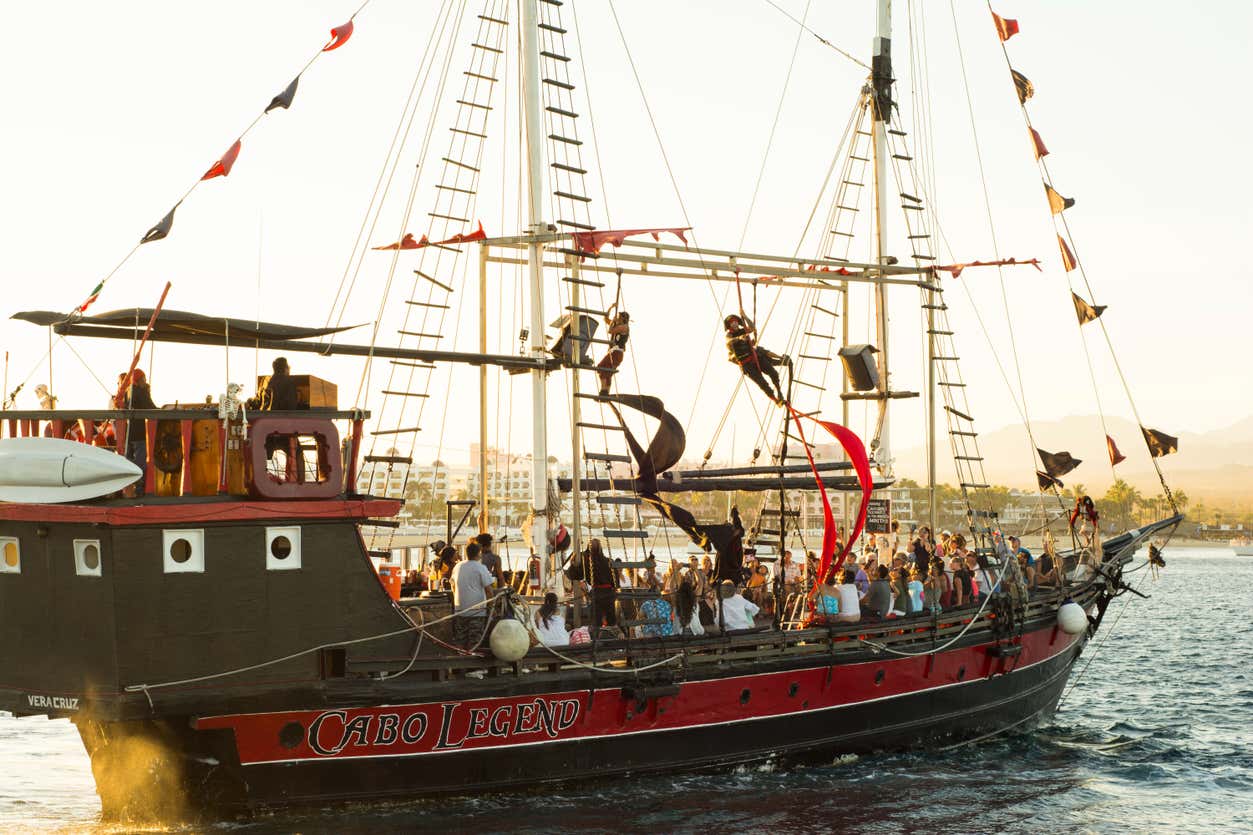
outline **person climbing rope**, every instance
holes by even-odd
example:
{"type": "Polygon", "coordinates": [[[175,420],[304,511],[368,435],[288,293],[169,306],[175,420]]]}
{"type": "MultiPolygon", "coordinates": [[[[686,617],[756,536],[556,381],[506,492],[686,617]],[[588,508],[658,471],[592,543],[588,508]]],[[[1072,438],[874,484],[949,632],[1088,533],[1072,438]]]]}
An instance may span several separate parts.
{"type": "Polygon", "coordinates": [[[1077,498],[1075,506],[1069,517],[1069,527],[1080,539],[1085,541],[1086,547],[1090,549],[1094,548],[1099,534],[1099,515],[1090,496],[1082,495],[1077,498]],[[1079,528],[1076,532],[1076,522],[1080,523],[1079,528]],[[1091,531],[1087,529],[1090,523],[1091,531]]]}
{"type": "Polygon", "coordinates": [[[624,357],[625,348],[630,336],[629,315],[626,311],[616,312],[617,302],[606,312],[605,321],[608,328],[609,347],[606,354],[596,366],[600,369],[606,369],[597,372],[600,378],[600,397],[609,396],[613,373],[621,364],[624,357]]]}
{"type": "Polygon", "coordinates": [[[741,315],[731,314],[724,319],[729,360],[739,365],[743,373],[761,388],[774,403],[782,405],[785,399],[776,365],[791,366],[790,357],[778,355],[756,344],[755,339],[755,327],[750,319],[741,315]],[[767,376],[773,384],[773,391],[767,381],[767,376]]]}

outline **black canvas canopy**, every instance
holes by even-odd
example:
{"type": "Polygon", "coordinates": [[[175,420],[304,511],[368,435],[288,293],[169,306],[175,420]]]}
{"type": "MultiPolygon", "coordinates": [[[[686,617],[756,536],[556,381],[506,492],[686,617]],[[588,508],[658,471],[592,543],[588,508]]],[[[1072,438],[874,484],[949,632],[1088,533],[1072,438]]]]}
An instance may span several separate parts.
{"type": "MultiPolygon", "coordinates": [[[[153,328],[151,339],[166,341],[173,337],[205,337],[207,342],[215,343],[240,340],[291,340],[318,337],[349,330],[357,326],[313,328],[201,314],[185,311],[162,309],[153,328]]],[[[113,335],[107,332],[120,328],[128,329],[127,338],[131,338],[130,332],[137,330],[141,333],[155,312],[150,308],[128,308],[72,319],[64,314],[50,311],[32,311],[16,313],[12,318],[43,326],[51,326],[56,332],[64,334],[91,335],[91,331],[98,331],[101,336],[113,335]]]]}

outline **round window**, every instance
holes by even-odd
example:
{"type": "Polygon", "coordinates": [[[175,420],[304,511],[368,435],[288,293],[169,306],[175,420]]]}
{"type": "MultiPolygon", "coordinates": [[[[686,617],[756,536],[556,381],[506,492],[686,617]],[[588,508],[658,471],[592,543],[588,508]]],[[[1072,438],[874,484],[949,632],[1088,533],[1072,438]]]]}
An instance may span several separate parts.
{"type": "Polygon", "coordinates": [[[286,559],[292,552],[292,544],[288,537],[280,535],[273,539],[270,546],[271,553],[275,559],[286,559]]]}
{"type": "Polygon", "coordinates": [[[170,547],[170,556],[173,561],[180,564],[187,562],[192,557],[192,545],[187,539],[179,538],[174,541],[170,547]]]}
{"type": "Polygon", "coordinates": [[[6,565],[11,568],[16,568],[19,563],[19,550],[16,542],[8,542],[4,544],[3,553],[3,558],[6,565]]]}
{"type": "Polygon", "coordinates": [[[100,566],[100,559],[99,548],[94,544],[89,544],[84,547],[82,553],[82,561],[85,568],[94,571],[100,566]]]}

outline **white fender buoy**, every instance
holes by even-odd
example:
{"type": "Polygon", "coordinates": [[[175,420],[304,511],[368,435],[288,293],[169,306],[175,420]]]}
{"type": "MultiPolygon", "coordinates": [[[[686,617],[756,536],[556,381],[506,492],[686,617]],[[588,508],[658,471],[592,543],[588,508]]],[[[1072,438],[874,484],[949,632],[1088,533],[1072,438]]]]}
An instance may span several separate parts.
{"type": "Polygon", "coordinates": [[[493,629],[489,641],[491,650],[494,656],[502,661],[511,662],[518,661],[528,653],[531,643],[531,638],[528,632],[521,622],[511,619],[506,619],[498,622],[493,629]]]}
{"type": "Polygon", "coordinates": [[[1066,601],[1059,609],[1057,613],[1057,623],[1062,631],[1070,635],[1078,635],[1085,631],[1089,624],[1088,616],[1081,606],[1072,601],[1066,601]]]}

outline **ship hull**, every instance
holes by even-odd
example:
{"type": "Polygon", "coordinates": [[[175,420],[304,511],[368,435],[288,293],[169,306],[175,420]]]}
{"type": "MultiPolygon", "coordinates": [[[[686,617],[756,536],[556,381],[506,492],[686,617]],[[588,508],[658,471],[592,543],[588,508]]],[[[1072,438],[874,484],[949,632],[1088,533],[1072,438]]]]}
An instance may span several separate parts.
{"type": "MultiPolygon", "coordinates": [[[[126,817],[136,812],[134,786],[114,797],[107,759],[126,749],[124,738],[161,738],[166,764],[149,772],[177,776],[177,793],[189,804],[181,813],[227,815],[267,808],[369,800],[392,800],[540,786],[633,774],[717,769],[767,760],[822,763],[847,754],[946,746],[1032,725],[1052,715],[1072,667],[1086,641],[1049,626],[1022,635],[1014,644],[985,643],[914,658],[882,657],[867,661],[754,672],[742,667],[733,674],[674,684],[642,684],[586,690],[511,682],[498,688],[509,695],[398,704],[348,704],[310,709],[194,717],[156,729],[143,723],[84,731],[107,816],[126,817]]],[[[147,793],[166,797],[175,786],[147,793]]]]}

